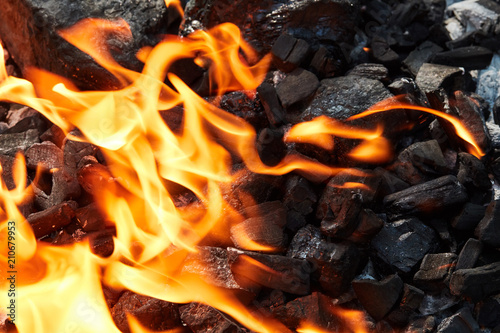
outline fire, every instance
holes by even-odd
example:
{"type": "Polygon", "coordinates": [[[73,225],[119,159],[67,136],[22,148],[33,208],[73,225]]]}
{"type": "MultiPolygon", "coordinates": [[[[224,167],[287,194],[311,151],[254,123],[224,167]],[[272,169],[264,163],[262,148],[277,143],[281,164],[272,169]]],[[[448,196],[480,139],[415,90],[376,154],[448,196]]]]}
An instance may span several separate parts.
{"type": "MultiPolygon", "coordinates": [[[[0,188],[0,226],[1,266],[6,264],[7,232],[9,220],[16,223],[18,314],[17,328],[20,333],[83,332],[119,332],[110,315],[102,291],[102,284],[177,303],[204,302],[228,314],[252,330],[260,332],[289,332],[284,325],[272,319],[262,321],[227,290],[212,285],[200,277],[180,273],[185,257],[197,250],[197,244],[215,230],[220,231],[238,217],[238,213],[225,200],[222,189],[239,176],[232,171],[231,154],[237,155],[251,172],[280,175],[295,171],[312,179],[325,179],[344,169],[321,164],[306,157],[290,154],[275,166],[268,166],[260,160],[255,144],[256,134],[252,126],[236,116],[227,113],[200,97],[169,69],[174,62],[183,58],[191,58],[208,71],[212,93],[220,96],[231,90],[254,91],[264,79],[270,62],[270,55],[259,59],[255,51],[243,40],[237,26],[227,23],[206,31],[199,31],[183,39],[170,36],[153,48],[144,48],[137,56],[145,64],[141,74],[124,68],[116,62],[106,48],[106,35],[117,34],[124,38],[131,38],[130,30],[124,21],[107,21],[99,19],[87,19],[59,33],[62,37],[94,58],[96,62],[118,78],[123,87],[113,91],[80,91],[68,80],[38,69],[30,69],[27,80],[8,76],[3,65],[3,51],[0,45],[0,99],[29,106],[37,110],[67,133],[78,127],[83,137],[69,136],[72,140],[83,140],[98,146],[104,154],[110,174],[95,174],[111,180],[105,188],[100,188],[94,200],[116,227],[113,253],[107,259],[94,255],[86,241],[69,246],[56,246],[36,240],[33,232],[18,208],[32,196],[22,155],[17,156],[14,175],[16,187],[10,190],[2,182],[0,188]],[[197,197],[196,207],[176,207],[166,182],[176,183],[197,197]],[[158,110],[167,112],[180,104],[183,108],[183,127],[181,133],[173,132],[164,122],[158,110]]],[[[348,156],[361,162],[386,163],[392,158],[389,141],[382,136],[384,128],[360,129],[322,116],[309,122],[294,126],[286,135],[286,142],[307,142],[329,150],[333,148],[333,136],[361,140],[361,144],[352,150],[348,156]]],[[[244,257],[245,263],[260,274],[275,274],[274,270],[248,257],[244,257]]],[[[270,251],[274,249],[256,243],[243,234],[237,237],[247,241],[247,249],[270,251]]],[[[425,111],[444,117],[455,125],[457,120],[434,110],[398,104],[397,108],[406,107],[425,111]]],[[[457,132],[481,154],[469,133],[457,124],[457,132]]],[[[7,267],[0,266],[2,274],[1,304],[7,304],[4,277],[7,267]]],[[[130,324],[133,332],[149,332],[131,317],[130,324]]],[[[374,109],[360,116],[397,107],[392,105],[382,109],[374,109]]],[[[167,5],[180,6],[178,1],[166,1],[167,5]]],[[[304,328],[299,332],[313,332],[311,328],[304,328]]],[[[356,174],[360,171],[346,170],[356,174]]]]}
{"type": "MultiPolygon", "coordinates": [[[[332,314],[342,322],[342,328],[334,331],[337,332],[368,333],[369,331],[366,320],[365,315],[362,311],[341,308],[332,306],[330,310],[332,314]]],[[[322,328],[317,325],[307,321],[303,321],[301,325],[297,330],[298,333],[328,333],[333,332],[330,330],[326,330],[322,328]]]]}

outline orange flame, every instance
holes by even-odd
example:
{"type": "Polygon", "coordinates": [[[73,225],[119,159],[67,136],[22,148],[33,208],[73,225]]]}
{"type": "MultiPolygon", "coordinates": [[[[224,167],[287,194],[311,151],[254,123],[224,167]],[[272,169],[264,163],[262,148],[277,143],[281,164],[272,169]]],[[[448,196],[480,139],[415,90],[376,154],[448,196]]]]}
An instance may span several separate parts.
{"type": "Polygon", "coordinates": [[[471,133],[466,128],[457,118],[443,112],[420,106],[410,104],[404,100],[405,96],[403,95],[399,95],[380,102],[374,105],[364,112],[351,117],[349,120],[352,120],[362,118],[372,114],[398,109],[408,109],[421,111],[436,115],[437,116],[446,120],[452,124],[458,136],[468,143],[470,146],[468,150],[473,155],[479,158],[485,155],[481,148],[479,147],[471,133]]]}

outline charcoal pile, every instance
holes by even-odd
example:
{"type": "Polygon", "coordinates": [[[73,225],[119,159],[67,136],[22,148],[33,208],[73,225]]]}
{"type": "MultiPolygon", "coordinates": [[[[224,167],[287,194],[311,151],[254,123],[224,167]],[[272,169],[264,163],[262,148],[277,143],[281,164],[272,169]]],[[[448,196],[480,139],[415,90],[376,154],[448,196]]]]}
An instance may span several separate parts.
{"type": "MultiPolygon", "coordinates": [[[[277,165],[286,154],[301,155],[324,164],[346,169],[328,177],[291,173],[276,177],[245,172],[225,197],[245,219],[230,228],[231,242],[223,244],[207,239],[201,243],[196,254],[187,259],[182,272],[199,275],[207,282],[228,290],[262,318],[275,318],[293,333],[306,321],[328,332],[355,331],[344,318],[336,314],[339,308],[363,312],[369,332],[500,332],[500,63],[500,4],[493,0],[440,1],[436,0],[388,1],[380,0],[268,1],[262,6],[258,3],[190,0],[178,34],[211,27],[228,20],[238,25],[244,35],[261,54],[272,53],[272,66],[253,97],[237,90],[216,100],[210,95],[205,99],[248,121],[256,129],[258,154],[266,165],[277,165]],[[333,149],[323,149],[306,142],[289,142],[285,136],[292,126],[322,116],[344,121],[353,129],[372,129],[381,124],[392,145],[392,156],[375,163],[354,160],[348,153],[360,144],[360,139],[334,138],[333,149]],[[278,249],[273,254],[246,250],[235,235],[245,232],[253,241],[278,249]],[[352,117],[389,99],[401,106],[351,121],[352,117]],[[458,135],[455,127],[443,114],[459,120],[477,143],[475,147],[458,135]],[[249,193],[254,200],[250,207],[238,199],[238,192],[249,193]],[[248,260],[272,268],[272,272],[257,265],[248,270],[248,260]],[[426,113],[422,108],[437,110],[439,114],[426,113]],[[242,5],[250,15],[241,17],[242,5]]],[[[13,190],[13,163],[17,152],[25,153],[29,182],[34,180],[36,167],[43,169],[32,202],[20,208],[40,241],[63,245],[89,239],[93,253],[106,258],[113,253],[115,230],[92,199],[96,190],[116,183],[98,147],[72,139],[30,107],[2,102],[0,106],[0,161],[6,186],[13,190]]],[[[181,327],[187,332],[251,332],[229,315],[202,303],[175,304],[127,291],[102,287],[112,317],[121,332],[131,332],[126,314],[131,314],[149,329],[159,331],[181,327]]],[[[191,63],[182,72],[196,91],[205,71],[191,63]]],[[[4,55],[9,75],[22,75],[14,60],[6,50],[4,55]]],[[[165,117],[167,124],[174,129],[182,120],[165,117]]],[[[245,169],[236,157],[234,170],[245,169]]],[[[79,137],[77,128],[70,134],[79,137]]]]}

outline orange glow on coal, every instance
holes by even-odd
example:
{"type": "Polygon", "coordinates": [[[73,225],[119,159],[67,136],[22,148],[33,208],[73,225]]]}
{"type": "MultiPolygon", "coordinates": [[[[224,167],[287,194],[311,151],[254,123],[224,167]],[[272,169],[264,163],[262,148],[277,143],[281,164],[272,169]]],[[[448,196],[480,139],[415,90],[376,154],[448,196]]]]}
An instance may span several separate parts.
{"type": "MultiPolygon", "coordinates": [[[[107,181],[95,192],[95,201],[110,223],[116,227],[113,253],[105,259],[93,254],[87,241],[65,246],[56,246],[36,239],[29,224],[19,211],[19,207],[32,197],[23,156],[17,156],[14,171],[15,188],[10,191],[2,181],[0,188],[0,267],[1,274],[0,300],[7,305],[6,278],[6,232],[9,220],[16,223],[18,290],[18,320],[15,325],[20,333],[87,332],[119,332],[109,313],[102,290],[102,283],[120,290],[127,289],[137,293],[176,303],[201,302],[220,310],[255,332],[291,332],[283,324],[272,318],[262,319],[243,304],[237,296],[199,276],[181,271],[187,257],[196,253],[200,243],[217,230],[218,238],[230,243],[230,235],[224,226],[243,218],[228,202],[224,192],[240,175],[232,170],[232,153],[241,160],[249,172],[276,175],[296,172],[310,179],[324,181],[341,171],[362,175],[361,171],[326,165],[297,154],[288,154],[278,165],[268,166],[262,162],[256,148],[256,134],[254,128],[242,119],[226,112],[197,95],[186,83],[168,70],[179,59],[190,58],[207,70],[212,94],[220,96],[231,90],[246,90],[251,97],[264,78],[270,63],[270,54],[261,58],[242,38],[237,26],[227,23],[206,31],[198,31],[185,38],[168,36],[157,46],[142,49],[137,56],[145,65],[140,74],[122,67],[110,55],[105,40],[111,34],[124,39],[131,38],[130,29],[123,20],[86,19],[59,33],[62,37],[93,57],[99,64],[118,78],[122,88],[111,91],[79,91],[71,81],[39,69],[31,69],[27,76],[29,80],[7,76],[0,45],[0,100],[27,105],[37,110],[67,133],[77,127],[84,137],[69,137],[99,146],[108,167],[96,168],[89,178],[107,181]],[[167,183],[173,183],[195,194],[196,203],[177,208],[167,183]],[[183,107],[182,131],[174,132],[165,123],[159,112],[172,112],[173,107],[183,107]]],[[[285,135],[285,141],[310,143],[329,150],[333,148],[334,137],[358,140],[360,144],[349,152],[348,158],[367,163],[386,163],[392,158],[390,143],[382,136],[384,128],[362,129],[325,117],[319,117],[311,121],[296,125],[285,135]]],[[[431,109],[389,102],[375,107],[357,117],[402,107],[433,113],[450,121],[461,137],[475,148],[476,156],[482,154],[471,136],[456,119],[431,109]]],[[[275,270],[243,255],[242,263],[259,274],[276,275],[275,270]]],[[[265,251],[276,250],[254,242],[243,233],[236,236],[246,249],[265,251]]],[[[131,328],[134,333],[148,333],[147,329],[131,317],[131,328]]],[[[322,332],[305,326],[299,332],[322,332]]],[[[166,0],[167,6],[179,6],[179,2],[166,0]]],[[[354,330],[363,333],[363,325],[354,330]]]]}
{"type": "Polygon", "coordinates": [[[369,191],[372,191],[372,189],[368,186],[366,184],[355,182],[346,182],[340,185],[333,185],[334,187],[344,189],[361,189],[369,191]]]}

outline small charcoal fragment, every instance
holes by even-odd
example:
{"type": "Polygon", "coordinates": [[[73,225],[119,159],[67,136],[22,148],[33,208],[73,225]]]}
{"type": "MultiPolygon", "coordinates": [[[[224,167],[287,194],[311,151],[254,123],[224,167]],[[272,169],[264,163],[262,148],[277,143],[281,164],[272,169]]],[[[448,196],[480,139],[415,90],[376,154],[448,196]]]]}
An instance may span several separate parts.
{"type": "Polygon", "coordinates": [[[287,256],[292,258],[301,259],[306,259],[312,263],[315,270],[311,273],[318,278],[321,286],[327,293],[333,297],[337,297],[345,291],[348,287],[350,282],[354,277],[361,258],[356,247],[347,242],[337,243],[332,243],[322,239],[321,232],[314,226],[308,225],[298,231],[292,241],[288,249],[287,256]]]}
{"type": "Polygon", "coordinates": [[[276,308],[273,312],[276,318],[286,325],[289,328],[295,331],[305,320],[314,325],[328,331],[338,331],[340,323],[339,319],[332,315],[331,310],[331,306],[334,300],[329,297],[318,292],[314,292],[310,295],[301,297],[289,302],[282,306],[276,308]]]}
{"type": "Polygon", "coordinates": [[[423,291],[413,286],[409,285],[405,283],[403,289],[403,294],[401,298],[400,302],[397,308],[390,312],[387,316],[387,320],[391,323],[397,326],[403,326],[407,324],[411,316],[414,316],[420,305],[423,299],[424,295],[423,291]]]}
{"type": "Polygon", "coordinates": [[[77,222],[84,231],[87,232],[102,230],[106,227],[105,220],[100,211],[95,203],[80,208],[75,211],[75,215],[77,222]]]}
{"type": "Polygon", "coordinates": [[[354,75],[382,81],[388,79],[389,70],[385,66],[381,64],[371,63],[363,63],[365,64],[360,64],[356,66],[346,74],[349,75],[354,75]]]}
{"type": "Polygon", "coordinates": [[[456,270],[472,268],[475,267],[477,261],[482,251],[483,247],[482,243],[474,238],[470,238],[466,243],[462,249],[458,257],[457,263],[455,268],[456,270]]]}
{"type": "Polygon", "coordinates": [[[453,294],[470,298],[473,302],[477,302],[489,296],[500,292],[500,261],[492,264],[473,268],[456,270],[452,275],[450,281],[450,289],[453,294]]]}
{"type": "Polygon", "coordinates": [[[466,153],[459,153],[459,170],[457,176],[458,180],[465,186],[469,189],[473,188],[484,191],[491,189],[491,182],[488,176],[488,173],[484,164],[476,157],[470,154],[466,153]]]}
{"type": "MultiPolygon", "coordinates": [[[[477,101],[460,90],[454,92],[453,96],[450,100],[451,112],[454,116],[458,116],[458,118],[474,139],[478,146],[483,152],[487,152],[490,148],[490,144],[491,140],[489,132],[487,128],[485,120],[477,101]]],[[[454,129],[442,119],[439,118],[440,123],[447,132],[449,137],[454,138],[458,138],[454,133],[454,129]]]]}
{"type": "Polygon", "coordinates": [[[180,307],[180,317],[185,324],[195,333],[223,333],[227,332],[238,333],[244,333],[249,332],[247,329],[242,327],[229,317],[211,306],[199,303],[192,303],[180,307]]]}
{"type": "Polygon", "coordinates": [[[12,156],[15,156],[18,151],[23,152],[34,144],[39,142],[38,131],[34,129],[30,129],[25,132],[17,133],[4,134],[0,134],[0,154],[12,156]]]}
{"type": "Polygon", "coordinates": [[[307,261],[278,255],[268,255],[228,248],[228,255],[230,266],[236,280],[241,276],[258,284],[258,285],[298,295],[307,295],[310,291],[310,285],[309,274],[311,269],[310,265],[307,261]]]}
{"type": "Polygon", "coordinates": [[[57,126],[56,125],[52,125],[49,129],[47,129],[44,133],[40,135],[40,140],[45,141],[50,141],[55,144],[58,148],[62,147],[66,136],[64,132],[57,126]]]}
{"type": "Polygon", "coordinates": [[[244,250],[248,245],[249,241],[276,249],[283,247],[285,242],[284,227],[286,223],[286,211],[280,201],[275,201],[262,204],[245,209],[246,214],[250,216],[248,219],[231,227],[230,231],[232,240],[236,247],[244,250]],[[251,209],[254,213],[249,215],[251,209]]]}
{"type": "Polygon", "coordinates": [[[392,66],[396,64],[399,59],[399,55],[393,50],[391,48],[387,41],[383,38],[379,36],[373,36],[371,46],[371,51],[375,59],[379,62],[388,66],[392,66]]]}
{"type": "Polygon", "coordinates": [[[463,185],[459,182],[455,176],[448,175],[417,185],[411,187],[402,191],[391,194],[384,198],[384,202],[392,219],[406,215],[423,215],[434,214],[449,211],[466,202],[468,198],[466,191],[463,185]]]}
{"type": "Polygon", "coordinates": [[[54,231],[59,229],[71,223],[71,219],[75,216],[75,210],[78,206],[76,202],[69,201],[71,202],[65,202],[42,211],[32,214],[28,216],[27,220],[31,225],[34,232],[36,238],[40,238],[48,235],[54,231]]]}
{"type": "Polygon", "coordinates": [[[361,220],[360,215],[362,211],[364,202],[368,203],[372,203],[381,183],[381,178],[370,172],[366,172],[364,176],[354,176],[348,172],[341,172],[332,178],[328,183],[319,201],[317,210],[316,217],[321,220],[321,229],[324,234],[328,236],[344,239],[348,238],[358,227],[361,220]],[[343,185],[347,183],[360,183],[359,188],[347,188],[343,185]]]}
{"type": "Polygon", "coordinates": [[[425,291],[437,293],[444,288],[451,273],[456,265],[457,255],[453,253],[441,253],[437,254],[427,254],[423,259],[419,270],[414,276],[414,280],[415,284],[425,291]]]}
{"type": "Polygon", "coordinates": [[[277,86],[276,90],[281,103],[285,109],[298,102],[306,100],[314,94],[319,86],[319,80],[314,74],[308,71],[299,68],[289,73],[277,86]]]}
{"type": "Polygon", "coordinates": [[[476,227],[483,218],[485,216],[486,208],[485,206],[471,203],[466,203],[463,208],[457,216],[451,221],[451,225],[457,230],[472,230],[476,228],[476,227]]]}
{"type": "Polygon", "coordinates": [[[407,327],[407,329],[403,332],[408,333],[430,333],[434,332],[437,324],[437,319],[433,316],[429,316],[425,317],[418,317],[412,320],[407,327]]]}
{"type": "Polygon", "coordinates": [[[38,143],[34,144],[27,150],[25,154],[27,167],[34,169],[38,166],[42,167],[44,170],[48,170],[63,167],[63,151],[50,141],[46,141],[39,144],[38,143]]]}
{"type": "Polygon", "coordinates": [[[438,175],[442,175],[449,172],[445,158],[441,149],[436,139],[423,142],[418,142],[408,147],[399,154],[395,169],[398,176],[404,181],[410,184],[415,185],[431,179],[438,175]]]}
{"type": "Polygon", "coordinates": [[[92,232],[87,235],[92,253],[104,258],[111,256],[114,250],[114,244],[113,235],[110,231],[106,230],[101,230],[103,231],[98,231],[92,232]]]}
{"type": "MultiPolygon", "coordinates": [[[[434,64],[424,63],[420,68],[416,77],[416,82],[422,91],[426,93],[430,93],[435,91],[442,87],[445,88],[449,88],[450,83],[447,82],[451,81],[455,81],[462,82],[463,69],[460,68],[434,64]]],[[[455,86],[459,84],[453,84],[452,82],[451,85],[455,86]]]]}
{"type": "Polygon", "coordinates": [[[310,51],[309,44],[305,41],[301,39],[297,39],[287,34],[282,34],[276,41],[272,48],[271,53],[273,56],[273,61],[277,68],[284,72],[290,72],[300,66],[302,62],[306,59],[310,51]]]}
{"type": "Polygon", "coordinates": [[[254,298],[256,289],[251,286],[246,285],[242,286],[236,280],[231,270],[227,250],[221,248],[204,246],[206,247],[197,247],[198,252],[189,254],[184,263],[182,269],[182,274],[195,274],[206,282],[215,286],[225,288],[234,291],[246,301],[248,301],[254,298]]]}
{"type": "Polygon", "coordinates": [[[360,221],[357,227],[351,235],[346,239],[348,240],[357,243],[363,244],[367,242],[382,229],[384,225],[384,221],[377,216],[372,210],[368,209],[363,209],[359,215],[360,221]]]}
{"type": "Polygon", "coordinates": [[[0,165],[2,169],[1,175],[3,184],[10,190],[14,189],[16,186],[13,176],[13,167],[15,160],[15,158],[10,156],[4,155],[0,155],[0,165]]]}
{"type": "Polygon", "coordinates": [[[264,108],[265,112],[270,124],[274,126],[277,126],[281,124],[285,121],[285,114],[281,105],[279,101],[278,96],[276,90],[273,85],[265,82],[264,81],[257,89],[259,96],[261,102],[264,108]]]}
{"type": "Polygon", "coordinates": [[[70,169],[75,169],[80,161],[84,156],[95,155],[97,151],[97,147],[87,142],[70,140],[71,139],[66,138],[63,143],[62,149],[64,153],[64,161],[66,166],[70,169]]]}
{"type": "Polygon", "coordinates": [[[407,56],[403,63],[413,75],[417,75],[420,68],[423,64],[429,62],[435,54],[444,50],[440,46],[430,41],[426,41],[420,45],[407,56]]]}
{"type": "Polygon", "coordinates": [[[288,209],[286,229],[295,232],[307,224],[306,217],[314,211],[314,207],[318,199],[318,198],[310,182],[301,176],[295,175],[290,175],[285,184],[284,204],[288,209]]]}
{"type": "Polygon", "coordinates": [[[462,67],[466,70],[472,70],[483,69],[489,66],[493,55],[492,51],[484,47],[478,46],[467,46],[435,54],[432,60],[433,63],[438,64],[457,67],[462,67]]]}
{"type": "Polygon", "coordinates": [[[475,234],[479,239],[483,243],[496,248],[500,247],[500,200],[493,200],[488,206],[486,210],[484,218],[480,222],[477,226],[475,230],[475,234]]]}
{"type": "Polygon", "coordinates": [[[437,333],[445,333],[468,332],[479,332],[480,328],[468,308],[464,307],[457,313],[445,319],[441,322],[437,328],[437,333]]]}
{"type": "Polygon", "coordinates": [[[75,200],[79,198],[81,193],[81,188],[75,176],[72,172],[68,172],[67,168],[63,168],[59,169],[52,173],[51,182],[51,186],[47,189],[37,187],[38,184],[34,184],[33,188],[35,195],[35,203],[42,208],[46,209],[63,202],[67,200],[75,200]]]}
{"type": "Polygon", "coordinates": [[[494,328],[500,325],[500,294],[495,296],[491,297],[480,303],[476,305],[477,317],[478,324],[483,327],[494,328]]]}
{"type": "Polygon", "coordinates": [[[356,296],[368,313],[377,321],[385,317],[396,304],[400,298],[403,291],[403,282],[398,275],[393,275],[387,277],[381,281],[379,281],[368,279],[352,280],[352,286],[356,294],[356,296]]]}
{"type": "Polygon", "coordinates": [[[340,74],[345,71],[346,63],[347,63],[345,58],[340,47],[336,46],[329,48],[324,47],[326,46],[320,46],[312,58],[310,65],[310,69],[318,78],[322,79],[327,78],[331,78],[340,74]]]}
{"type": "Polygon", "coordinates": [[[136,294],[130,291],[125,291],[111,310],[111,315],[116,325],[123,333],[131,333],[128,322],[127,315],[131,315],[137,319],[145,327],[151,330],[158,331],[162,331],[182,327],[179,314],[178,305],[143,295],[136,294]]]}
{"type": "Polygon", "coordinates": [[[372,240],[371,244],[376,252],[378,258],[392,267],[405,273],[410,272],[417,263],[428,253],[434,248],[437,242],[437,236],[434,230],[424,224],[419,220],[414,218],[389,223],[385,223],[383,228],[372,240]]]}

